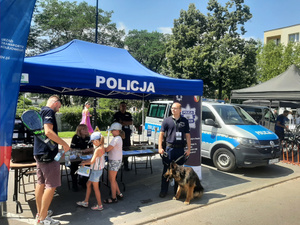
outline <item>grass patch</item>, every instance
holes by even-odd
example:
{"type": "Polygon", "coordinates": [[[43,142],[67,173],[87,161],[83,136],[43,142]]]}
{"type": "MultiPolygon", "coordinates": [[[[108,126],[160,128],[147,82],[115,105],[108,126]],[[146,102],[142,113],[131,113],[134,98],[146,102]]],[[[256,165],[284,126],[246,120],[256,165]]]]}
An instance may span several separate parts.
{"type": "Polygon", "coordinates": [[[58,136],[61,138],[72,138],[74,136],[75,132],[73,131],[66,131],[62,132],[58,132],[58,136]]]}
{"type": "MultiPolygon", "coordinates": [[[[61,138],[71,138],[75,135],[75,131],[65,131],[63,132],[58,132],[58,136],[61,138]]],[[[101,131],[101,134],[105,137],[107,136],[107,132],[105,131],[101,131]]]]}

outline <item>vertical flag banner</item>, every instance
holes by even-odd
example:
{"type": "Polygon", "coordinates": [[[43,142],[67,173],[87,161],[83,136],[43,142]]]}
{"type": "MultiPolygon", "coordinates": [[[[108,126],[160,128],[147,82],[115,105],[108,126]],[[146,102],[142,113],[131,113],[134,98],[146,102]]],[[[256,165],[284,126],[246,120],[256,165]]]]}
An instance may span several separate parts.
{"type": "Polygon", "coordinates": [[[30,24],[36,0],[0,0],[0,39],[1,43],[0,54],[0,129],[0,202],[6,201],[7,199],[8,178],[12,146],[12,138],[17,102],[19,91],[22,66],[24,58],[27,41],[30,28],[30,24]]]}
{"type": "Polygon", "coordinates": [[[202,179],[201,170],[201,106],[202,98],[199,96],[183,96],[179,95],[174,97],[174,101],[178,102],[181,104],[182,108],[181,115],[188,119],[190,128],[191,140],[191,153],[189,158],[185,164],[186,166],[190,166],[193,167],[194,171],[196,172],[200,179],[202,179]]]}

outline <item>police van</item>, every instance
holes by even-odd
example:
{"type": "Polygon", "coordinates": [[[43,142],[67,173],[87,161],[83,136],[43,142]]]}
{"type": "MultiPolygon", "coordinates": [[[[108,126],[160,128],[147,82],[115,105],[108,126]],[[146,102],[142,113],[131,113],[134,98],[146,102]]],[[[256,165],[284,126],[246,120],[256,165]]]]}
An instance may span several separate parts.
{"type": "MultiPolygon", "coordinates": [[[[208,102],[202,102],[202,133],[201,156],[213,160],[214,165],[221,171],[232,172],[238,167],[255,167],[273,164],[279,162],[280,154],[279,140],[276,134],[264,127],[258,124],[248,113],[238,106],[227,104],[208,102]]],[[[146,134],[151,142],[157,143],[162,121],[166,117],[171,116],[171,109],[172,101],[153,101],[149,106],[145,123],[146,134]]]]}

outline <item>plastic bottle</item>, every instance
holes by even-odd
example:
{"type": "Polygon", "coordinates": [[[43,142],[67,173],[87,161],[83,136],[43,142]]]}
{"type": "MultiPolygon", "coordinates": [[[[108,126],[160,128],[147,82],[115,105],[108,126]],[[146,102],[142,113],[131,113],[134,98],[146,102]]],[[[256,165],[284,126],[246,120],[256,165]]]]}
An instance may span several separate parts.
{"type": "Polygon", "coordinates": [[[54,159],[55,161],[59,161],[61,158],[64,152],[62,149],[60,152],[59,150],[54,159]]]}
{"type": "Polygon", "coordinates": [[[71,165],[70,156],[70,152],[68,151],[66,152],[65,153],[65,166],[70,166],[71,165]]]}

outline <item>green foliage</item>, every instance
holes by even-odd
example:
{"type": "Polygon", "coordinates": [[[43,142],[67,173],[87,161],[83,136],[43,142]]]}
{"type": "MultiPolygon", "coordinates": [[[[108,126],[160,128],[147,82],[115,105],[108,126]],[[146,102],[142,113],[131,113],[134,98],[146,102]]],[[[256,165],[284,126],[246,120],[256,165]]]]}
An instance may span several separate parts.
{"type": "Polygon", "coordinates": [[[119,105],[121,101],[125,101],[121,99],[121,100],[105,98],[100,98],[98,101],[98,107],[104,109],[108,109],[117,111],[118,109],[119,111],[119,105]]]}
{"type": "MultiPolygon", "coordinates": [[[[61,106],[59,113],[63,114],[61,120],[63,125],[62,130],[65,131],[75,131],[77,126],[80,124],[82,117],[82,110],[83,110],[81,106],[74,106],[70,107],[63,106],[62,108],[61,106]]],[[[106,130],[109,125],[111,124],[114,112],[108,109],[98,109],[96,110],[97,114],[97,126],[98,126],[100,130],[106,130]]],[[[92,113],[93,115],[93,110],[91,107],[89,110],[91,115],[92,113]]],[[[91,116],[91,120],[92,122],[92,118],[91,116]]]]}
{"type": "Polygon", "coordinates": [[[231,0],[226,3],[225,6],[221,6],[216,0],[210,0],[207,9],[211,12],[206,16],[196,9],[195,4],[190,4],[188,11],[181,10],[179,19],[174,20],[173,35],[168,43],[166,52],[167,64],[164,69],[165,73],[173,77],[189,79],[202,79],[204,84],[204,97],[217,98],[221,99],[230,96],[231,90],[248,86],[256,82],[256,43],[253,39],[247,40],[242,39],[241,35],[245,34],[244,24],[252,17],[248,6],[244,5],[244,0],[231,0]]]}
{"type": "Polygon", "coordinates": [[[28,110],[32,110],[39,111],[40,109],[32,105],[32,101],[29,99],[25,98],[25,101],[24,99],[24,95],[19,95],[18,100],[16,113],[16,117],[19,118],[20,118],[23,113],[24,112],[28,110]]]}
{"type": "MultiPolygon", "coordinates": [[[[96,7],[88,5],[87,1],[78,3],[75,0],[74,2],[54,0],[38,0],[36,6],[33,16],[33,20],[34,22],[29,35],[27,47],[27,54],[32,55],[52,49],[62,45],[74,39],[78,39],[91,42],[95,42],[95,22],[96,20],[95,15],[96,7]]],[[[116,24],[111,22],[112,11],[106,12],[101,9],[98,9],[98,30],[97,43],[119,47],[123,47],[124,45],[122,39],[125,34],[124,30],[119,30],[116,28],[116,24]]]]}
{"type": "Polygon", "coordinates": [[[101,131],[103,131],[107,130],[107,127],[111,125],[113,119],[114,111],[113,111],[109,109],[97,109],[97,125],[101,131]]]}
{"type": "Polygon", "coordinates": [[[79,125],[82,117],[82,107],[78,106],[66,107],[68,106],[62,106],[59,111],[62,115],[61,119],[62,123],[62,130],[65,131],[75,131],[77,126],[79,125]]]}
{"type": "Polygon", "coordinates": [[[271,41],[263,46],[261,43],[258,50],[257,59],[257,67],[258,79],[263,82],[277,76],[285,71],[290,65],[294,64],[300,68],[300,45],[296,43],[290,43],[286,46],[280,44],[276,45],[275,42],[271,41]]]}
{"type": "MultiPolygon", "coordinates": [[[[133,124],[136,128],[137,130],[138,128],[138,127],[142,125],[142,121],[143,111],[140,111],[132,114],[133,120],[133,124]]],[[[147,113],[147,109],[145,109],[144,112],[144,118],[146,118],[147,113]]]]}
{"type": "Polygon", "coordinates": [[[165,60],[165,53],[166,45],[165,47],[167,36],[161,33],[155,31],[150,33],[145,30],[137,31],[139,30],[133,30],[128,33],[125,39],[125,45],[127,46],[128,50],[134,58],[146,67],[151,70],[159,73],[161,70],[161,66],[165,60]]]}

